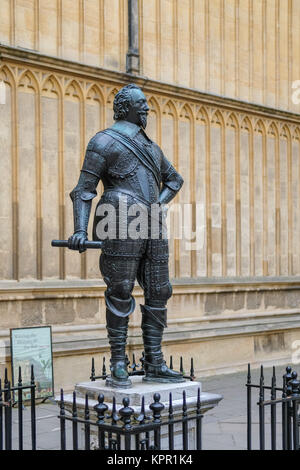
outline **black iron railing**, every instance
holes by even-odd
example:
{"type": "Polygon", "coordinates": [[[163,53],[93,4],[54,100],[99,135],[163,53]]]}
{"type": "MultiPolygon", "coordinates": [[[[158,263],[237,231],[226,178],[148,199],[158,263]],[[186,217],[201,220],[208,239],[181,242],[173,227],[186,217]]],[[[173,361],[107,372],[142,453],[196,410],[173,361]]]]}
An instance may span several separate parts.
{"type": "Polygon", "coordinates": [[[248,365],[247,386],[247,446],[248,450],[252,450],[253,424],[253,414],[252,401],[253,389],[258,389],[258,394],[259,426],[259,450],[265,450],[268,446],[266,439],[266,433],[267,427],[266,416],[266,409],[270,407],[270,448],[276,451],[279,447],[283,450],[299,450],[299,432],[300,418],[299,414],[300,394],[300,382],[297,378],[297,373],[288,366],[283,377],[283,384],[281,388],[277,386],[276,372],[274,366],[270,385],[265,385],[264,369],[261,365],[259,384],[253,384],[252,382],[250,365],[248,365]],[[280,438],[280,447],[278,444],[278,438],[280,438]],[[269,399],[266,398],[266,394],[270,395],[269,399]],[[279,414],[277,408],[280,407],[279,414]]]}
{"type": "MultiPolygon", "coordinates": [[[[133,353],[131,362],[127,354],[126,356],[127,365],[129,372],[129,376],[141,376],[145,375],[144,364],[144,351],[139,363],[136,363],[135,353],[133,353]]],[[[105,380],[109,375],[106,364],[106,359],[104,355],[102,358],[102,366],[101,373],[97,375],[95,367],[95,360],[96,359],[92,358],[91,372],[90,379],[92,381],[101,380],[105,380]]],[[[185,372],[183,361],[183,357],[180,357],[179,371],[182,373],[184,378],[194,382],[195,378],[194,362],[193,358],[190,359],[190,363],[189,374],[185,372]]],[[[171,369],[173,369],[173,356],[170,356],[169,367],[171,369]]]]}
{"type": "Polygon", "coordinates": [[[31,446],[32,450],[36,450],[36,407],[35,392],[36,386],[35,384],[34,369],[31,365],[31,375],[30,384],[23,384],[21,369],[19,367],[18,384],[13,387],[8,379],[8,372],[5,368],[5,376],[2,388],[2,382],[0,378],[0,450],[12,450],[13,446],[12,419],[13,406],[17,405],[18,409],[18,435],[14,437],[14,442],[18,441],[18,449],[23,450],[24,437],[23,432],[24,425],[23,420],[23,411],[24,407],[23,392],[28,389],[30,393],[30,397],[27,401],[30,403],[31,413],[31,446]]]}
{"type": "Polygon", "coordinates": [[[167,450],[175,450],[175,434],[180,432],[180,442],[177,441],[176,446],[183,450],[202,450],[202,419],[200,393],[199,388],[195,409],[188,411],[186,396],[186,391],[183,392],[181,410],[174,412],[172,393],[170,393],[166,416],[162,417],[162,413],[165,407],[160,401],[160,396],[157,392],[153,397],[154,402],[149,405],[151,415],[146,413],[144,396],[142,399],[140,413],[135,413],[134,409],[130,407],[130,403],[127,397],[123,399],[123,406],[117,411],[115,397],[113,400],[111,410],[104,400],[104,396],[100,394],[98,398],[98,402],[93,408],[98,419],[90,420],[90,408],[88,395],[85,396],[85,403],[81,418],[79,415],[75,391],[73,395],[72,411],[68,412],[66,410],[63,390],[61,390],[60,407],[61,449],[66,451],[66,422],[70,421],[72,425],[72,450],[79,450],[79,424],[83,430],[84,436],[83,450],[91,450],[91,428],[96,429],[96,449],[101,450],[160,450],[162,445],[162,428],[167,427],[167,450]],[[190,421],[194,421],[195,433],[195,443],[189,442],[189,425],[190,421]],[[180,431],[174,429],[177,424],[180,431]],[[192,444],[195,449],[190,449],[192,444]]]}

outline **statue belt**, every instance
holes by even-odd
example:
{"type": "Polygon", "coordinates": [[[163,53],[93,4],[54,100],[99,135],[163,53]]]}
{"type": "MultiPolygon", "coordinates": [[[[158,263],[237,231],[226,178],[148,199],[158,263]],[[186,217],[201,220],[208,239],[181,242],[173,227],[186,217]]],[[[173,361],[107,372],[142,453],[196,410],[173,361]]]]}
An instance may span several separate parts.
{"type": "Polygon", "coordinates": [[[115,193],[119,193],[122,195],[130,196],[138,202],[141,203],[146,206],[150,209],[151,207],[151,203],[139,195],[137,195],[129,190],[111,187],[108,187],[104,190],[103,195],[111,192],[115,193]]]}

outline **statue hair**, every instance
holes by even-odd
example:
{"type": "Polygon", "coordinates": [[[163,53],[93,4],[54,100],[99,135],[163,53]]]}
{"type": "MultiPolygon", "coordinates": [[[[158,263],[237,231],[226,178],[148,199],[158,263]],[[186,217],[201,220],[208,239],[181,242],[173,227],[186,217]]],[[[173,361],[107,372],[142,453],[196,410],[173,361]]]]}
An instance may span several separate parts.
{"type": "Polygon", "coordinates": [[[113,105],[114,115],[114,120],[117,121],[126,119],[127,116],[132,102],[131,93],[129,92],[133,89],[136,89],[141,90],[140,87],[134,84],[130,84],[125,86],[116,94],[113,105]]]}

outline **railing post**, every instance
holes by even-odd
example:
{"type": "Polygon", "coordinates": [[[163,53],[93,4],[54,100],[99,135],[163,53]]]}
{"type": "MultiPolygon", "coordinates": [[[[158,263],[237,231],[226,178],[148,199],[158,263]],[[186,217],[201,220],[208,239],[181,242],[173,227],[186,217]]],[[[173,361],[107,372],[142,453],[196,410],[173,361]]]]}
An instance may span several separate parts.
{"type": "Polygon", "coordinates": [[[259,426],[260,446],[260,450],[265,450],[265,420],[264,399],[264,381],[263,366],[261,366],[260,384],[259,395],[259,426]]]}
{"type": "Polygon", "coordinates": [[[92,359],[91,374],[90,379],[92,382],[95,381],[95,361],[93,357],[92,359]]]}
{"type": "Polygon", "coordinates": [[[106,410],[107,411],[108,407],[104,402],[104,396],[105,395],[101,394],[98,397],[98,404],[94,406],[94,410],[96,411],[98,419],[97,421],[98,431],[98,440],[99,450],[104,450],[105,448],[105,433],[102,427],[104,423],[105,415],[106,410]]]}
{"type": "Polygon", "coordinates": [[[153,414],[153,423],[158,424],[160,425],[154,428],[154,444],[155,450],[160,450],[161,444],[161,413],[164,408],[164,406],[160,401],[160,395],[159,393],[155,393],[153,398],[155,402],[151,404],[149,408],[150,408],[153,414]]]}
{"type": "MultiPolygon", "coordinates": [[[[290,402],[286,402],[286,419],[287,423],[286,428],[286,444],[287,442],[286,450],[291,450],[292,448],[292,406],[290,402]]],[[[290,386],[290,382],[292,379],[292,368],[288,366],[286,369],[285,379],[286,381],[286,396],[290,398],[292,390],[290,386]]]]}
{"type": "Polygon", "coordinates": [[[105,357],[103,357],[102,366],[102,376],[103,380],[105,380],[107,376],[105,357]]]}
{"type": "MultiPolygon", "coordinates": [[[[146,417],[145,410],[145,400],[144,396],[142,396],[141,409],[140,414],[137,419],[138,423],[139,421],[139,426],[142,426],[145,422],[146,417]]],[[[137,433],[135,436],[135,449],[138,450],[145,450],[145,441],[140,439],[140,434],[142,433],[137,433]]]]}
{"type": "MultiPolygon", "coordinates": [[[[115,426],[117,423],[119,419],[116,408],[116,399],[117,398],[113,397],[112,411],[111,416],[111,422],[112,426],[115,426]]],[[[108,438],[109,449],[118,450],[112,448],[116,445],[115,444],[113,441],[113,436],[111,432],[109,432],[108,437],[108,438]]],[[[120,435],[121,434],[117,433],[117,448],[120,448],[120,435]]]]}
{"type": "Polygon", "coordinates": [[[77,413],[76,393],[74,390],[73,395],[72,414],[72,425],[73,445],[73,450],[78,450],[78,432],[77,413]]]}
{"type": "Polygon", "coordinates": [[[283,378],[283,382],[282,403],[282,448],[283,450],[287,450],[287,417],[288,409],[286,400],[285,400],[287,396],[287,391],[286,378],[284,374],[283,378]]]}
{"type": "MultiPolygon", "coordinates": [[[[149,449],[149,431],[145,431],[145,438],[141,440],[139,436],[143,432],[141,431],[136,439],[136,448],[137,450],[140,446],[140,450],[144,450],[149,449]],[[137,447],[137,446],[137,440],[139,445],[139,447],[137,447]]],[[[145,399],[143,395],[142,397],[141,410],[140,414],[137,419],[138,422],[141,427],[145,424],[146,420],[149,419],[146,415],[145,408],[145,399]]]]}
{"type": "Polygon", "coordinates": [[[5,386],[4,401],[6,402],[5,407],[5,450],[12,450],[12,414],[11,393],[11,385],[7,378],[7,369],[5,372],[5,386]]]}
{"type": "MultiPolygon", "coordinates": [[[[272,403],[274,404],[271,404],[271,446],[272,450],[276,450],[276,403],[272,403]]],[[[276,400],[276,380],[275,367],[273,367],[272,383],[271,390],[271,400],[274,401],[276,400]]]]}
{"type": "Polygon", "coordinates": [[[35,398],[35,384],[34,369],[32,364],[31,367],[31,384],[30,388],[31,392],[31,430],[32,446],[32,450],[36,450],[36,419],[35,398]]]}
{"type": "Polygon", "coordinates": [[[85,409],[84,413],[85,425],[84,427],[85,431],[85,450],[90,450],[90,426],[89,421],[90,417],[89,408],[88,398],[88,394],[86,394],[85,397],[85,409]]]}
{"type": "Polygon", "coordinates": [[[201,407],[200,392],[200,388],[198,388],[197,400],[197,404],[196,421],[197,421],[196,426],[196,444],[197,450],[202,450],[202,422],[203,416],[201,413],[201,407]]]}
{"type": "Polygon", "coordinates": [[[2,386],[2,382],[0,378],[0,450],[3,450],[3,403],[2,386]]]}
{"type": "Polygon", "coordinates": [[[188,450],[188,422],[187,418],[188,418],[187,412],[186,397],[186,392],[184,389],[183,393],[183,397],[182,416],[182,436],[183,450],[188,450]]]}
{"type": "Polygon", "coordinates": [[[195,380],[195,376],[194,363],[193,356],[191,359],[190,375],[190,380],[193,381],[195,380]]]}
{"type": "Polygon", "coordinates": [[[251,368],[250,364],[248,364],[247,385],[247,437],[247,450],[251,450],[252,448],[252,399],[251,378],[251,368]]]}
{"type": "Polygon", "coordinates": [[[168,430],[169,446],[169,450],[174,450],[174,426],[173,422],[174,416],[173,412],[172,393],[170,393],[169,396],[169,421],[168,430]]]}
{"type": "Polygon", "coordinates": [[[129,408],[130,401],[127,397],[123,399],[123,408],[119,409],[119,413],[124,424],[123,428],[124,432],[125,446],[125,450],[131,450],[131,433],[132,427],[131,422],[131,418],[134,412],[134,411],[130,406],[129,408]]]}
{"type": "Polygon", "coordinates": [[[292,375],[292,379],[290,382],[292,393],[291,395],[293,399],[292,405],[293,425],[293,449],[295,450],[299,450],[299,436],[298,415],[298,408],[300,397],[300,382],[297,378],[297,373],[293,371],[292,375]]]}
{"type": "Polygon", "coordinates": [[[61,389],[60,404],[60,428],[61,446],[61,450],[66,450],[66,426],[65,413],[64,400],[63,389],[61,389]]]}
{"type": "Polygon", "coordinates": [[[18,386],[18,419],[19,439],[19,450],[23,450],[23,399],[22,380],[21,367],[19,367],[18,386]]]}

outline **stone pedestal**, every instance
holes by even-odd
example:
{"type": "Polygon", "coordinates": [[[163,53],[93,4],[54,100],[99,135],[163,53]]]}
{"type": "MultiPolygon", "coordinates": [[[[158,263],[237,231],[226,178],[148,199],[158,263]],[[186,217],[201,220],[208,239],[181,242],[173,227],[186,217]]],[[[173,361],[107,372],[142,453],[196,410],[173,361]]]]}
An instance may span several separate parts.
{"type": "MultiPolygon", "coordinates": [[[[80,383],[75,386],[78,416],[83,417],[85,401],[85,395],[88,394],[90,410],[90,419],[96,421],[96,414],[93,409],[94,405],[98,403],[98,398],[99,394],[103,394],[105,398],[104,402],[108,407],[108,414],[112,408],[113,397],[116,397],[116,405],[117,411],[124,406],[122,402],[124,398],[129,398],[130,402],[130,407],[134,409],[136,415],[140,413],[142,399],[143,395],[145,399],[145,408],[146,414],[152,416],[152,412],[149,408],[150,404],[153,403],[153,396],[156,392],[160,394],[160,401],[165,407],[162,413],[162,420],[166,420],[168,416],[169,398],[170,391],[172,394],[172,398],[174,418],[180,418],[182,414],[183,396],[183,391],[186,391],[186,396],[187,412],[189,416],[194,415],[196,410],[198,390],[200,387],[201,412],[204,413],[216,406],[222,398],[222,395],[207,393],[202,391],[200,382],[187,381],[183,383],[172,384],[152,383],[143,382],[140,376],[131,377],[132,384],[132,388],[126,389],[117,389],[106,386],[104,380],[80,383]]],[[[190,450],[196,449],[195,443],[196,435],[196,422],[194,419],[188,422],[188,437],[190,450]]],[[[175,424],[174,431],[175,449],[182,449],[182,424],[175,424]]],[[[161,446],[162,450],[168,450],[168,426],[162,426],[161,431],[161,446]]],[[[65,407],[67,411],[72,411],[72,395],[65,395],[65,407]]],[[[97,431],[96,427],[91,427],[92,441],[97,448],[97,431]]],[[[83,429],[81,429],[81,435],[78,443],[83,442],[83,429]]],[[[132,442],[132,449],[134,449],[134,439],[132,442]]]]}

